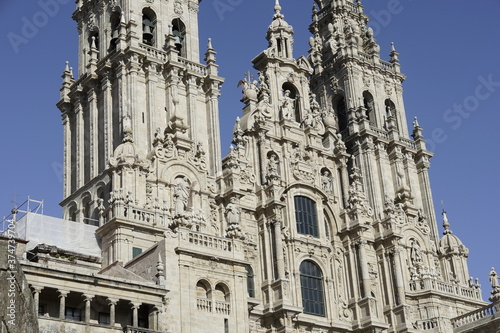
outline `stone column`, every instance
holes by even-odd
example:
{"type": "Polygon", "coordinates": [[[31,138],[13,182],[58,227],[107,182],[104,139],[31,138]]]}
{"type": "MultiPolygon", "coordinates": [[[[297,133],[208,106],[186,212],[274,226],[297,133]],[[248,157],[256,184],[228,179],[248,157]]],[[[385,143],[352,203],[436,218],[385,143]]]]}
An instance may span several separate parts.
{"type": "Polygon", "coordinates": [[[130,302],[131,308],[133,312],[133,317],[132,326],[134,327],[138,327],[138,310],[141,305],[141,303],[138,303],[130,302]]]}
{"type": "Polygon", "coordinates": [[[342,160],[341,163],[341,178],[340,182],[342,183],[342,188],[341,186],[342,191],[341,196],[342,194],[344,208],[348,207],[348,200],[349,194],[348,196],[349,184],[349,177],[347,169],[347,160],[342,160]]]}
{"type": "Polygon", "coordinates": [[[368,296],[370,296],[370,292],[369,288],[370,284],[370,278],[368,270],[368,264],[367,260],[366,249],[367,241],[365,240],[361,240],[358,242],[359,250],[359,256],[361,271],[361,275],[363,288],[363,292],[362,297],[364,298],[368,296]]]}
{"type": "Polygon", "coordinates": [[[76,187],[79,188],[84,185],[84,172],[86,167],[84,157],[85,150],[84,125],[84,112],[81,99],[82,98],[81,93],[78,93],[75,98],[75,104],[74,111],[76,119],[75,127],[76,131],[76,138],[77,142],[76,147],[76,160],[78,167],[75,171],[77,175],[76,187]]]}
{"type": "MultiPolygon", "coordinates": [[[[87,147],[86,154],[90,155],[89,163],[90,171],[90,180],[99,174],[99,164],[98,164],[100,156],[99,155],[99,134],[98,123],[99,121],[98,116],[98,112],[96,90],[96,84],[92,82],[91,88],[89,89],[87,102],[88,102],[90,108],[89,113],[90,130],[91,132],[90,139],[90,147],[87,147]]],[[[91,215],[89,212],[89,218],[91,215]]],[[[86,143],[87,146],[89,143],[86,143]]]]}
{"type": "Polygon", "coordinates": [[[71,170],[72,166],[71,161],[71,154],[73,154],[71,147],[71,138],[72,136],[71,131],[70,118],[68,114],[70,111],[69,109],[65,109],[65,111],[62,116],[62,121],[64,128],[64,198],[68,197],[74,189],[71,188],[71,170]]]}
{"type": "Polygon", "coordinates": [[[108,303],[110,307],[110,321],[109,325],[112,327],[114,327],[116,320],[116,308],[117,300],[109,298],[107,298],[108,303]]]}
{"type": "Polygon", "coordinates": [[[281,278],[285,278],[284,257],[283,253],[282,234],[282,222],[279,218],[275,218],[272,222],[273,222],[275,238],[274,241],[275,241],[276,259],[277,263],[278,277],[275,277],[275,279],[281,278]]]}
{"type": "Polygon", "coordinates": [[[85,315],[84,319],[85,323],[89,323],[90,321],[90,319],[91,307],[90,307],[92,299],[94,298],[94,295],[83,294],[85,305],[85,315]]]}
{"type": "Polygon", "coordinates": [[[68,292],[67,291],[59,290],[58,290],[60,302],[59,307],[59,319],[65,319],[65,300],[67,296],[68,292]]]}
{"type": "Polygon", "coordinates": [[[39,315],[38,314],[39,308],[39,298],[40,294],[43,289],[43,287],[33,287],[33,291],[34,305],[35,314],[39,315]]]}
{"type": "Polygon", "coordinates": [[[399,305],[403,303],[405,298],[404,296],[405,292],[403,276],[401,269],[401,264],[400,255],[401,249],[395,247],[392,251],[393,259],[393,263],[391,263],[392,269],[394,270],[394,274],[396,279],[397,299],[397,304],[399,305]]]}

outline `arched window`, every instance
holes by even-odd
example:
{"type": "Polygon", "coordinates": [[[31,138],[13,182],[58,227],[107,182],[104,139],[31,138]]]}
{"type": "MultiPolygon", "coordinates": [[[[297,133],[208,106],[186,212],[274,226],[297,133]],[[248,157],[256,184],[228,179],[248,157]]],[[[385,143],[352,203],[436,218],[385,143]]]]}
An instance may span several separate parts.
{"type": "Polygon", "coordinates": [[[374,113],[374,100],[372,94],[367,91],[366,90],[363,94],[363,99],[364,107],[366,110],[366,115],[368,119],[371,123],[374,123],[375,118],[374,113]]]}
{"type": "Polygon", "coordinates": [[[93,27],[89,35],[89,46],[90,48],[95,47],[98,51],[99,49],[99,42],[100,44],[99,35],[99,30],[97,27],[93,27]]]}
{"type": "Polygon", "coordinates": [[[312,200],[306,197],[302,196],[294,196],[295,212],[297,229],[298,233],[306,235],[310,235],[314,237],[319,237],[317,217],[316,207],[316,203],[312,200]]]}
{"type": "Polygon", "coordinates": [[[339,127],[339,131],[341,132],[347,128],[348,124],[348,122],[347,111],[344,97],[341,97],[337,102],[335,105],[335,110],[337,114],[339,127]]]}
{"type": "Polygon", "coordinates": [[[175,39],[175,46],[181,57],[186,57],[187,53],[185,45],[186,32],[186,28],[184,23],[178,18],[177,18],[172,21],[172,34],[174,35],[175,39]]]}
{"type": "Polygon", "coordinates": [[[386,113],[386,117],[392,117],[393,119],[392,123],[395,127],[396,130],[398,130],[398,122],[396,108],[395,104],[389,99],[386,99],[385,102],[386,113]]]}
{"type": "Polygon", "coordinates": [[[142,21],[143,35],[143,43],[152,46],[156,45],[155,44],[155,40],[154,36],[156,28],[156,14],[149,8],[144,8],[143,11],[142,21]]]}
{"type": "Polygon", "coordinates": [[[254,296],[255,298],[255,290],[254,277],[254,273],[252,268],[250,265],[246,265],[247,279],[247,286],[248,296],[253,298],[254,296]]]}
{"type": "Polygon", "coordinates": [[[110,18],[111,32],[111,34],[110,49],[114,49],[118,40],[119,36],[120,28],[120,23],[121,13],[116,11],[114,12],[113,12],[110,18]]]}
{"type": "Polygon", "coordinates": [[[325,314],[323,284],[323,277],[322,272],[318,265],[311,261],[307,260],[301,263],[300,268],[300,276],[302,299],[303,308],[304,313],[319,316],[325,316],[325,314]]]}

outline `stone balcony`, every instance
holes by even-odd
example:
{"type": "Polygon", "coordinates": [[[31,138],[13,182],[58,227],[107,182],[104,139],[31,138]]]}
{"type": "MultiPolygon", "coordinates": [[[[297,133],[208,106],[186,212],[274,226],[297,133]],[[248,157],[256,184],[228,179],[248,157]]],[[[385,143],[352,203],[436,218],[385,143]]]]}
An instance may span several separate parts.
{"type": "Polygon", "coordinates": [[[455,333],[478,332],[478,328],[480,327],[484,329],[484,332],[490,332],[488,331],[495,332],[500,326],[500,301],[484,307],[478,310],[470,312],[455,318],[451,322],[455,333]]]}
{"type": "Polygon", "coordinates": [[[410,281],[410,290],[413,292],[422,292],[431,291],[440,293],[445,295],[452,296],[460,298],[464,298],[477,301],[482,303],[482,298],[481,289],[472,287],[467,287],[456,284],[449,283],[435,279],[435,278],[430,277],[418,280],[410,281]]]}

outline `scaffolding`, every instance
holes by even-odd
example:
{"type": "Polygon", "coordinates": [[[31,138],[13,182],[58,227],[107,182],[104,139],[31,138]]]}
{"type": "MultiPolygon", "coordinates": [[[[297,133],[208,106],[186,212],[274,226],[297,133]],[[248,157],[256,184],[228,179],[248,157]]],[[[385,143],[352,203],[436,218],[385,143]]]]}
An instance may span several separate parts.
{"type": "Polygon", "coordinates": [[[14,224],[17,221],[29,213],[39,214],[43,215],[44,205],[44,200],[41,201],[32,199],[28,196],[27,200],[20,205],[18,207],[17,203],[14,208],[13,208],[8,216],[4,217],[0,225],[0,236],[3,236],[7,231],[10,225],[14,224]]]}
{"type": "Polygon", "coordinates": [[[33,249],[38,245],[43,244],[51,246],[55,246],[60,249],[86,255],[99,257],[101,253],[100,246],[100,239],[96,234],[97,226],[71,221],[61,219],[43,215],[43,201],[29,199],[17,208],[14,208],[9,216],[3,219],[2,224],[2,235],[6,236],[13,237],[27,241],[26,248],[28,251],[33,249]]]}

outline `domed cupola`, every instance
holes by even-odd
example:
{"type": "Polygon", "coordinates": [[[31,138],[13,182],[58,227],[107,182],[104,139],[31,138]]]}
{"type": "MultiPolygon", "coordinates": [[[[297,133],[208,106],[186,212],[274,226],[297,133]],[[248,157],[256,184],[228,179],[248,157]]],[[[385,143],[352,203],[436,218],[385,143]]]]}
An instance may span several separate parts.
{"type": "Polygon", "coordinates": [[[467,259],[469,252],[468,248],[464,246],[460,239],[452,233],[449,222],[447,217],[447,213],[443,209],[443,218],[444,236],[440,239],[438,252],[443,269],[443,273],[445,281],[466,286],[468,286],[468,282],[470,278],[469,275],[467,263],[467,259]]]}
{"type": "Polygon", "coordinates": [[[443,235],[444,235],[441,239],[439,245],[439,253],[444,256],[453,255],[461,255],[465,257],[468,257],[469,252],[468,248],[464,246],[460,239],[455,235],[453,233],[450,228],[450,224],[447,215],[446,211],[443,211],[442,216],[443,214],[443,229],[444,227],[443,235]]]}

